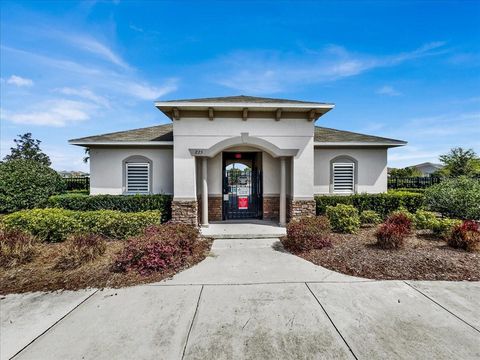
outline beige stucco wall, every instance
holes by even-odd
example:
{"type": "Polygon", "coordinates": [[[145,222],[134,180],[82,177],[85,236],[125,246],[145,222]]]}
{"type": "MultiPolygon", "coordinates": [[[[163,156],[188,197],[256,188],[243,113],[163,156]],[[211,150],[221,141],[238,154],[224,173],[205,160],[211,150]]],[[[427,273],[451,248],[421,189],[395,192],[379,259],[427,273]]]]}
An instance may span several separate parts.
{"type": "MultiPolygon", "coordinates": [[[[240,136],[244,133],[248,133],[250,137],[257,137],[267,141],[282,149],[299,149],[290,169],[291,177],[289,185],[293,197],[300,199],[311,199],[313,195],[313,142],[314,124],[304,119],[286,119],[278,121],[274,119],[249,119],[245,121],[239,118],[215,118],[212,122],[207,118],[183,118],[173,121],[174,131],[174,170],[175,174],[174,183],[174,197],[179,200],[184,200],[196,199],[198,192],[198,178],[199,173],[196,169],[196,162],[188,149],[197,148],[207,149],[221,141],[240,136]]],[[[278,160],[270,157],[264,157],[264,180],[264,190],[265,194],[279,194],[279,177],[278,160]]],[[[221,183],[214,183],[210,175],[215,173],[215,164],[220,164],[221,172],[221,159],[209,159],[209,193],[216,193],[219,187],[221,194],[221,183]]]]}
{"type": "Polygon", "coordinates": [[[358,175],[357,184],[357,192],[379,193],[387,191],[387,148],[374,149],[356,148],[335,149],[323,148],[315,148],[314,155],[314,188],[315,194],[326,194],[330,193],[330,178],[331,174],[330,161],[339,156],[349,156],[357,160],[358,165],[357,168],[358,175]]]}
{"type": "Polygon", "coordinates": [[[262,153],[262,162],[263,184],[263,195],[266,196],[273,195],[278,196],[280,192],[280,161],[278,158],[274,158],[267,153],[262,153]]]}
{"type": "MultiPolygon", "coordinates": [[[[247,133],[252,137],[257,137],[270,142],[281,149],[298,149],[297,155],[293,158],[287,159],[287,195],[296,199],[311,199],[313,194],[328,194],[330,190],[330,160],[338,156],[344,155],[356,158],[358,165],[357,192],[379,193],[387,191],[387,148],[368,149],[364,148],[313,148],[313,123],[302,119],[292,119],[277,121],[273,119],[249,119],[245,122],[241,119],[216,118],[213,122],[206,118],[183,118],[173,122],[175,147],[92,147],[90,153],[91,194],[122,194],[124,180],[122,161],[128,157],[135,155],[145,156],[152,161],[152,193],[174,194],[177,199],[196,199],[201,189],[201,162],[191,155],[189,149],[194,148],[208,148],[221,141],[247,133]]],[[[262,162],[264,195],[278,195],[280,191],[280,160],[263,151],[262,162]]],[[[210,195],[220,195],[222,191],[222,152],[208,159],[208,189],[210,195]]],[[[225,150],[234,151],[260,151],[247,145],[241,145],[225,150]]]]}
{"type": "Polygon", "coordinates": [[[173,194],[173,149],[169,148],[142,148],[120,147],[92,147],[90,150],[90,171],[91,177],[90,192],[92,195],[101,194],[122,194],[125,190],[123,186],[124,180],[123,164],[123,160],[131,156],[137,155],[146,157],[152,161],[152,182],[151,187],[152,193],[158,193],[173,194]]]}

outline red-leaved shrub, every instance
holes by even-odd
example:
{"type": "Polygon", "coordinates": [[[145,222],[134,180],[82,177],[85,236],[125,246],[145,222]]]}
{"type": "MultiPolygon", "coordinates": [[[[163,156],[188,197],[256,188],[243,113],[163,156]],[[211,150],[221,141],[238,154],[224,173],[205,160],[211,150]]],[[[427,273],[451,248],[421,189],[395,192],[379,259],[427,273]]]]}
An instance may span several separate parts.
{"type": "Polygon", "coordinates": [[[325,247],[331,246],[331,240],[330,236],[331,230],[330,222],[326,216],[316,216],[314,217],[303,217],[297,220],[292,221],[286,226],[287,233],[286,237],[282,238],[282,242],[285,248],[291,251],[307,251],[313,249],[321,249],[325,247]]]}
{"type": "Polygon", "coordinates": [[[405,213],[399,212],[393,212],[385,221],[385,223],[393,225],[399,227],[403,229],[408,233],[411,231],[412,221],[405,213]]]}
{"type": "Polygon", "coordinates": [[[99,235],[90,233],[84,234],[81,233],[72,235],[66,240],[63,254],[61,254],[55,266],[56,269],[61,270],[74,269],[88,262],[90,262],[96,259],[105,253],[107,247],[105,238],[99,235]]]}
{"type": "Polygon", "coordinates": [[[194,246],[199,234],[198,229],[192,226],[181,224],[165,223],[167,224],[147,227],[142,235],[129,239],[123,251],[119,253],[113,265],[113,270],[119,272],[127,272],[133,270],[137,271],[143,275],[148,275],[154,272],[166,270],[172,270],[177,269],[184,265],[187,257],[191,255],[194,246]]]}
{"type": "Polygon", "coordinates": [[[410,234],[411,230],[411,221],[405,214],[401,213],[394,213],[388,217],[384,223],[380,225],[375,234],[377,241],[377,245],[382,248],[387,249],[397,249],[403,247],[405,242],[406,237],[410,234]]]}
{"type": "Polygon", "coordinates": [[[469,251],[480,251],[480,225],[473,221],[464,221],[463,223],[454,227],[451,232],[447,240],[448,245],[452,247],[457,248],[463,249],[469,251]]]}
{"type": "Polygon", "coordinates": [[[37,244],[37,239],[28,233],[18,230],[8,230],[0,229],[0,266],[13,266],[30,262],[34,257],[37,251],[36,242],[37,244]]]}

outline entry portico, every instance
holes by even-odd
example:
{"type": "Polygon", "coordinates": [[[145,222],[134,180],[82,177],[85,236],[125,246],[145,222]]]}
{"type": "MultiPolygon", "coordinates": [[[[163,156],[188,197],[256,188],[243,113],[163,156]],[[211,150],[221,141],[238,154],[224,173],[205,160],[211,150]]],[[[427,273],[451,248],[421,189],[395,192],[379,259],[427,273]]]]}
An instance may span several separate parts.
{"type": "Polygon", "coordinates": [[[362,193],[379,193],[387,190],[387,150],[392,147],[406,145],[403,141],[315,126],[315,122],[335,106],[329,103],[313,102],[243,96],[165,101],[156,102],[155,106],[171,120],[169,124],[70,140],[71,144],[90,148],[91,194],[114,194],[163,193],[172,195],[172,221],[208,226],[210,221],[241,219],[260,219],[276,221],[283,225],[292,218],[315,214],[315,195],[362,193]]]}
{"type": "Polygon", "coordinates": [[[156,102],[155,106],[173,120],[174,154],[173,158],[174,176],[173,220],[185,221],[184,216],[195,217],[195,208],[200,201],[201,225],[208,226],[210,212],[215,221],[229,218],[229,211],[234,210],[239,213],[259,213],[263,219],[276,220],[283,224],[287,221],[287,207],[298,213],[312,214],[314,210],[313,138],[315,120],[333,108],[332,104],[269,99],[268,103],[265,99],[247,97],[233,97],[229,98],[156,102]],[[242,158],[249,154],[255,154],[255,160],[250,166],[243,164],[248,170],[246,182],[262,182],[258,187],[237,183],[230,177],[222,159],[226,157],[230,152],[237,156],[237,164],[242,164],[242,158]]]}

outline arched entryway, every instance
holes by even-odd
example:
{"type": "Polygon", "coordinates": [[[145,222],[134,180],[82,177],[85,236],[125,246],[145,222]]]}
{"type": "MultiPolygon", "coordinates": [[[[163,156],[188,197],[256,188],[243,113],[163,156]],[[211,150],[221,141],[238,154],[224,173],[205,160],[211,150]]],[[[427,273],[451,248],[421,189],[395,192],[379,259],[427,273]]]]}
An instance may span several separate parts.
{"type": "Polygon", "coordinates": [[[291,160],[298,153],[298,149],[280,148],[265,139],[249,136],[247,132],[238,137],[234,137],[220,141],[207,148],[189,148],[190,154],[199,159],[198,190],[201,195],[198,199],[200,207],[200,223],[204,226],[208,226],[209,220],[209,212],[218,213],[213,209],[218,209],[217,204],[222,208],[222,220],[239,219],[260,219],[277,221],[282,225],[286,224],[287,214],[287,159],[291,160]],[[236,177],[234,182],[225,180],[225,170],[229,171],[228,165],[239,164],[236,168],[246,175],[250,172],[248,176],[244,176],[241,181],[250,181],[253,183],[244,186],[238,195],[236,177]],[[256,157],[262,159],[261,155],[268,154],[269,178],[266,184],[276,183],[277,192],[263,193],[264,183],[262,183],[263,163],[259,163],[256,157]],[[209,162],[216,165],[210,167],[210,172],[216,173],[217,168],[222,174],[222,193],[220,198],[209,192],[209,184],[215,186],[215,180],[209,180],[212,174],[208,174],[209,162]],[[251,185],[256,187],[249,190],[249,194],[245,195],[247,190],[251,185]],[[223,158],[228,159],[229,163],[225,163],[223,158]],[[217,162],[218,157],[222,157],[221,161],[217,162]],[[235,154],[240,157],[235,160],[235,154]]]}
{"type": "Polygon", "coordinates": [[[262,219],[262,213],[262,159],[261,152],[223,152],[222,172],[223,176],[222,191],[222,219],[227,220],[250,219],[262,219]]]}

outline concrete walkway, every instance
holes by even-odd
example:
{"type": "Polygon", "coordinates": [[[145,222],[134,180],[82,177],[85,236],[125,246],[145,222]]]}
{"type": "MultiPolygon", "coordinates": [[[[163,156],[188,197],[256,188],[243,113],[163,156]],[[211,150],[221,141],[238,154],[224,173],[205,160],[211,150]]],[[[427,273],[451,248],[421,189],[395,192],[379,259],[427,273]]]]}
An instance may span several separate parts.
{"type": "Polygon", "coordinates": [[[286,235],[286,228],[279,226],[276,222],[260,220],[234,220],[232,221],[228,221],[214,222],[210,223],[208,227],[202,227],[201,230],[202,235],[216,239],[248,239],[271,238],[277,238],[286,235]]]}
{"type": "Polygon", "coordinates": [[[196,266],[176,275],[173,279],[159,283],[122,289],[88,290],[75,292],[41,293],[5,296],[0,302],[1,319],[0,338],[1,359],[103,359],[405,359],[478,359],[480,355],[480,283],[453,282],[372,281],[342,275],[317,266],[282,251],[277,239],[215,240],[211,256],[196,266]]]}

